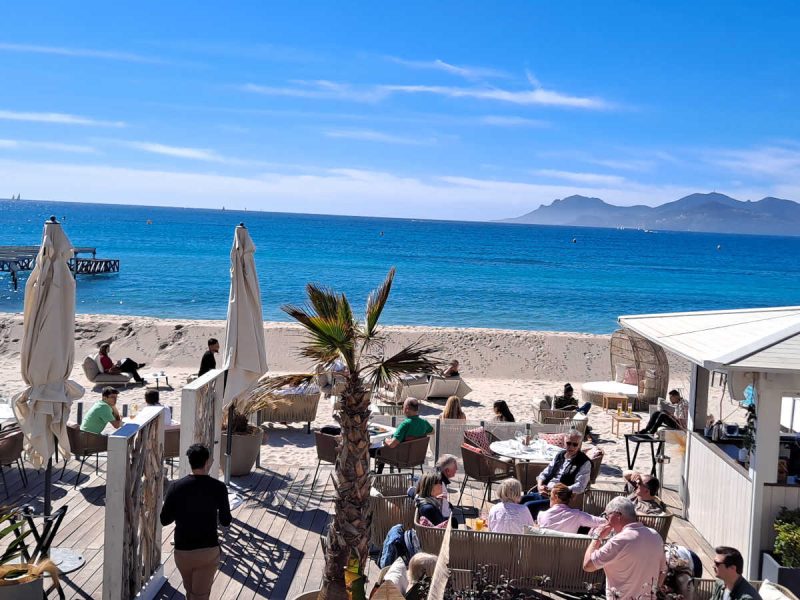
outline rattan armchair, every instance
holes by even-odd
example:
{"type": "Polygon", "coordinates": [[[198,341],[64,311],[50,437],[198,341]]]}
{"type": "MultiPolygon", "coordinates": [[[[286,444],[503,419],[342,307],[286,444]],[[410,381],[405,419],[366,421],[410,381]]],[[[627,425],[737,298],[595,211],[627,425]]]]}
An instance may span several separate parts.
{"type": "Polygon", "coordinates": [[[481,505],[481,509],[487,499],[491,500],[491,489],[492,483],[514,476],[514,465],[476,450],[471,445],[464,443],[461,447],[462,457],[464,468],[464,476],[457,505],[460,505],[464,490],[469,477],[485,484],[486,488],[481,505]]]}
{"type": "Polygon", "coordinates": [[[377,462],[381,462],[399,470],[406,469],[411,469],[412,474],[418,466],[422,472],[422,468],[426,460],[429,441],[428,436],[406,440],[393,447],[383,446],[378,449],[375,458],[377,462]]]}
{"type": "Polygon", "coordinates": [[[315,440],[318,462],[312,482],[312,490],[316,481],[320,467],[322,462],[330,463],[335,465],[338,453],[337,448],[340,440],[339,436],[323,433],[315,430],[315,440]]]}
{"type": "Polygon", "coordinates": [[[175,459],[179,459],[180,455],[180,429],[169,427],[164,429],[164,459],[170,466],[170,477],[172,477],[175,459]]]}
{"type": "Polygon", "coordinates": [[[547,467],[546,463],[519,461],[514,465],[516,478],[520,481],[523,491],[524,492],[536,487],[538,475],[547,467]]]}
{"type": "Polygon", "coordinates": [[[10,427],[0,432],[0,474],[2,478],[7,498],[10,496],[9,489],[6,479],[4,470],[4,466],[14,464],[17,466],[23,486],[27,487],[28,480],[22,460],[22,456],[24,441],[24,436],[22,431],[17,427],[10,427]]]}
{"type": "MultiPolygon", "coordinates": [[[[67,432],[72,454],[74,457],[80,460],[80,468],[74,486],[77,487],[83,467],[87,458],[94,455],[96,459],[96,473],[99,473],[99,455],[107,452],[108,437],[104,435],[81,431],[79,425],[75,424],[67,424],[67,432]]],[[[62,479],[69,460],[67,456],[60,477],[62,479]]]]}
{"type": "Polygon", "coordinates": [[[372,487],[375,492],[370,495],[370,507],[372,511],[372,518],[370,532],[370,542],[377,547],[381,547],[388,532],[394,525],[402,524],[404,529],[409,529],[413,528],[415,506],[413,498],[408,494],[408,490],[413,484],[413,479],[410,474],[399,473],[395,474],[374,475],[372,479],[372,487]]]}

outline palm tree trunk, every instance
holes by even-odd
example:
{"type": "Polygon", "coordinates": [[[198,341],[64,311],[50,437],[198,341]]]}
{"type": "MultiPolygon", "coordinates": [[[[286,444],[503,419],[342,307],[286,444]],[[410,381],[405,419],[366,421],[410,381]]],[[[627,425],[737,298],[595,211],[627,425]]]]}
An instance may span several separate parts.
{"type": "Polygon", "coordinates": [[[368,431],[369,411],[369,394],[363,389],[359,376],[350,377],[342,398],[342,406],[339,417],[342,433],[342,441],[335,468],[334,484],[335,492],[333,519],[328,533],[326,563],[321,591],[319,598],[325,600],[348,600],[345,584],[344,571],[352,552],[356,555],[362,572],[367,563],[369,552],[369,532],[371,516],[369,512],[369,435],[368,431]]]}

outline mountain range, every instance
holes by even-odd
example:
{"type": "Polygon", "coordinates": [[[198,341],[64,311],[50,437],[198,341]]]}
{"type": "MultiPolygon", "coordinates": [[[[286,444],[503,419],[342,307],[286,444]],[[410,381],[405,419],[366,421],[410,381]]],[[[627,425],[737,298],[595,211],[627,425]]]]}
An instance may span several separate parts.
{"type": "Polygon", "coordinates": [[[609,204],[598,198],[575,195],[553,201],[521,216],[500,220],[509,223],[579,226],[614,228],[638,228],[642,229],[797,236],[800,232],[800,203],[784,199],[769,197],[756,201],[741,201],[720,193],[694,193],[675,201],[653,207],[644,205],[620,206],[609,204]]]}

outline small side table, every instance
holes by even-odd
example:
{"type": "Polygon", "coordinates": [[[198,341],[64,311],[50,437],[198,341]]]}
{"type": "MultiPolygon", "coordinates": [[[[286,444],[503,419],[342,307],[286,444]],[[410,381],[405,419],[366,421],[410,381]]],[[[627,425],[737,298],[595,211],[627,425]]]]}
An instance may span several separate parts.
{"type": "Polygon", "coordinates": [[[610,405],[613,401],[614,405],[613,408],[616,410],[618,406],[622,406],[623,411],[627,412],[628,406],[628,396],[621,394],[603,394],[602,401],[603,399],[603,409],[607,412],[610,407],[610,405]]]}
{"type": "Polygon", "coordinates": [[[631,434],[640,432],[641,419],[638,415],[630,416],[626,414],[620,415],[616,413],[612,413],[612,417],[611,432],[616,434],[618,438],[620,435],[619,429],[620,427],[620,423],[631,423],[631,434]],[[615,424],[616,426],[616,433],[615,430],[615,424]]]}
{"type": "Polygon", "coordinates": [[[165,380],[165,386],[171,389],[173,388],[169,383],[168,375],[163,372],[159,373],[153,373],[149,376],[155,380],[155,389],[159,389],[160,385],[160,380],[165,380]]]}

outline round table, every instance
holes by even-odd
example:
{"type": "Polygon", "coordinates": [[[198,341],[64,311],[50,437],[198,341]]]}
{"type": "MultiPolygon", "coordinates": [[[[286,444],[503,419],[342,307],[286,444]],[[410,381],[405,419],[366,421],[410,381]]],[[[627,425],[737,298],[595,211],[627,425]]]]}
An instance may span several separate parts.
{"type": "Polygon", "coordinates": [[[529,447],[521,447],[517,441],[512,439],[492,442],[489,449],[495,454],[521,461],[534,462],[549,463],[562,448],[542,441],[535,442],[529,447]]]}
{"type": "Polygon", "coordinates": [[[384,440],[392,436],[395,432],[396,428],[386,425],[374,424],[370,423],[369,428],[379,428],[385,431],[374,433],[370,433],[370,446],[374,448],[382,445],[384,440]]]}

